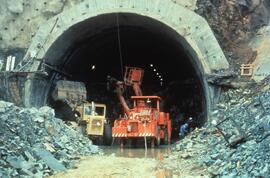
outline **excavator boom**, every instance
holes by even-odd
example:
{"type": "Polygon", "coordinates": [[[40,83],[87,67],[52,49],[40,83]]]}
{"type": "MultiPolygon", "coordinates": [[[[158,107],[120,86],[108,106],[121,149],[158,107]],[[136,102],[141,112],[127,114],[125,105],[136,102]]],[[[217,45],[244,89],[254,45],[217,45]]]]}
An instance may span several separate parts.
{"type": "Polygon", "coordinates": [[[129,116],[130,112],[130,109],[123,95],[125,88],[125,86],[132,86],[135,96],[141,96],[143,95],[140,86],[142,82],[142,78],[144,73],[144,70],[140,68],[130,67],[126,67],[125,69],[124,82],[118,80],[110,76],[107,76],[107,79],[109,83],[109,85],[113,85],[113,88],[115,88],[115,91],[119,100],[126,115],[129,116]]]}

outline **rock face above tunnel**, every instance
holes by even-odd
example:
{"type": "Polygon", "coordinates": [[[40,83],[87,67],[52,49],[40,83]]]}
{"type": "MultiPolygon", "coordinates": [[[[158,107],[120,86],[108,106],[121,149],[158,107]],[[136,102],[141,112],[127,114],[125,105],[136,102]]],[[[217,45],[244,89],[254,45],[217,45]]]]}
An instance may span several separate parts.
{"type": "Polygon", "coordinates": [[[270,8],[269,0],[246,0],[224,1],[198,0],[196,12],[202,16],[207,20],[215,34],[222,47],[231,66],[235,72],[240,72],[239,68],[241,64],[252,64],[254,68],[252,78],[257,82],[265,78],[269,73],[269,53],[266,52],[269,50],[269,30],[270,8]]]}
{"type": "Polygon", "coordinates": [[[44,23],[45,21],[59,13],[66,7],[72,6],[64,1],[44,1],[42,2],[30,0],[15,0],[5,1],[5,0],[1,2],[0,11],[0,21],[1,25],[0,34],[0,49],[15,48],[28,48],[32,38],[37,30],[40,24],[44,23]]]}
{"type": "MultiPolygon", "coordinates": [[[[199,65],[205,73],[209,73],[213,70],[228,69],[228,63],[216,39],[206,21],[201,17],[192,11],[177,4],[170,1],[164,1],[150,0],[146,2],[141,0],[119,1],[100,1],[88,0],[64,11],[58,15],[53,17],[45,24],[40,26],[39,29],[34,37],[23,62],[19,65],[18,69],[30,60],[33,60],[32,64],[25,68],[26,71],[36,71],[41,61],[33,59],[43,59],[47,52],[55,42],[66,31],[76,25],[82,25],[84,21],[104,14],[117,13],[130,13],[151,18],[160,22],[176,31],[183,39],[183,43],[186,49],[191,51],[192,56],[198,60],[193,61],[199,65]],[[82,14],[79,17],[78,14],[82,14]]],[[[70,39],[64,39],[65,43],[62,43],[61,49],[57,48],[53,49],[53,52],[56,59],[61,58],[66,51],[74,41],[71,36],[70,39]]]]}
{"type": "Polygon", "coordinates": [[[270,23],[269,25],[265,27],[260,29],[257,33],[255,37],[251,40],[250,45],[257,52],[257,56],[256,59],[253,64],[254,66],[254,72],[252,78],[256,81],[260,81],[264,79],[266,77],[270,75],[270,59],[269,55],[270,45],[270,23]]]}

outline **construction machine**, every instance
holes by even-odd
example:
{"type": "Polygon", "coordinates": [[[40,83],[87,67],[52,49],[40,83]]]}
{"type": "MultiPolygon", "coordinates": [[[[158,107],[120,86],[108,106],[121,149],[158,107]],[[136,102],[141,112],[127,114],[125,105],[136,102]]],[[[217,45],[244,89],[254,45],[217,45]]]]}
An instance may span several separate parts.
{"type": "Polygon", "coordinates": [[[112,137],[111,134],[111,127],[109,122],[106,118],[106,104],[100,104],[86,101],[87,94],[85,84],[81,82],[74,81],[58,80],[52,94],[52,98],[56,101],[60,101],[64,102],[71,108],[72,112],[76,119],[77,123],[85,129],[85,134],[89,136],[89,138],[95,142],[99,143],[103,142],[107,145],[111,144],[112,137]]]}
{"type": "Polygon", "coordinates": [[[161,142],[161,141],[165,144],[170,144],[171,138],[171,120],[169,114],[160,110],[160,104],[161,98],[158,96],[144,96],[140,87],[144,73],[144,69],[133,67],[126,67],[125,70],[124,81],[119,81],[109,76],[108,75],[108,80],[112,85],[113,83],[119,100],[122,106],[124,111],[124,115],[120,116],[120,118],[116,119],[112,128],[112,137],[120,140],[121,147],[124,147],[124,140],[131,139],[144,138],[151,141],[151,147],[158,146],[161,142]],[[127,104],[123,95],[126,86],[130,86],[134,89],[135,96],[131,96],[131,100],[133,101],[133,107],[129,108],[128,104],[127,104]]]}

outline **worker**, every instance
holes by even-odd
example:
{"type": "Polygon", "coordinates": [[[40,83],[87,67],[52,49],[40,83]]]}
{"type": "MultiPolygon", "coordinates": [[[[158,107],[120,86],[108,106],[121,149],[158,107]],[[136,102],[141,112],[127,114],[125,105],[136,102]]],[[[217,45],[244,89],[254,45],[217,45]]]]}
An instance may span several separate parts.
{"type": "Polygon", "coordinates": [[[186,133],[188,128],[188,124],[186,123],[182,125],[181,125],[179,134],[180,138],[184,137],[186,133]]]}
{"type": "Polygon", "coordinates": [[[87,106],[86,108],[85,106],[85,114],[87,115],[91,115],[92,110],[91,107],[87,106]]]}
{"type": "Polygon", "coordinates": [[[193,118],[191,117],[189,117],[188,121],[180,127],[180,130],[179,134],[180,138],[184,137],[186,134],[192,132],[194,128],[193,118]]]}
{"type": "Polygon", "coordinates": [[[85,109],[85,114],[88,115],[97,115],[97,112],[94,112],[96,111],[92,109],[92,106],[87,106],[85,109]]]}

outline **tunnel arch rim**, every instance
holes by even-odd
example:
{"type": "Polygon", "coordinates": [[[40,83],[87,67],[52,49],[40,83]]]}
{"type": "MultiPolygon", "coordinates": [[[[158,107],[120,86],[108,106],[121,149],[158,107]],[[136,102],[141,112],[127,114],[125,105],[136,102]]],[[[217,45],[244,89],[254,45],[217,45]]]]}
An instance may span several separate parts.
{"type": "MultiPolygon", "coordinates": [[[[191,55],[196,53],[193,50],[193,49],[185,39],[185,38],[180,35],[173,29],[169,26],[168,25],[149,17],[145,17],[152,21],[157,21],[153,23],[160,23],[157,25],[163,26],[167,28],[169,28],[170,32],[167,33],[173,33],[177,34],[177,42],[182,45],[185,44],[185,49],[188,49],[187,52],[189,54],[188,58],[193,61],[190,61],[193,69],[194,68],[195,71],[197,71],[196,75],[199,79],[200,83],[202,87],[202,91],[204,94],[204,98],[203,96],[205,107],[206,105],[206,107],[202,109],[206,111],[205,115],[207,121],[209,110],[209,101],[208,85],[206,81],[204,80],[203,76],[205,72],[203,67],[199,60],[197,59],[196,55],[194,56],[191,55]]],[[[117,13],[107,13],[105,14],[101,14],[97,16],[95,16],[85,20],[89,20],[97,18],[100,16],[108,16],[116,14],[117,13]]],[[[134,16],[138,16],[143,17],[142,15],[133,13],[125,13],[121,12],[121,14],[125,14],[128,15],[130,14],[134,16]]],[[[77,23],[70,27],[70,29],[80,24],[77,23]]],[[[64,65],[63,68],[66,64],[64,63],[67,61],[63,61],[64,65]]],[[[65,32],[63,33],[67,33],[69,32],[65,32]]],[[[48,49],[47,53],[49,51],[48,49]]],[[[205,122],[204,120],[203,124],[205,122]]],[[[82,23],[84,22],[79,22],[82,23]]],[[[138,25],[133,25],[136,26],[138,25]]]]}
{"type": "Polygon", "coordinates": [[[48,20],[48,23],[41,25],[33,39],[31,44],[26,54],[23,59],[23,62],[30,60],[34,61],[30,66],[25,68],[25,70],[36,71],[38,68],[40,61],[34,59],[42,59],[50,47],[61,35],[65,31],[72,26],[87,19],[98,16],[99,15],[111,13],[130,13],[148,17],[161,22],[175,31],[186,40],[194,50],[198,60],[202,66],[205,73],[212,73],[212,70],[227,69],[229,65],[213,33],[205,19],[194,12],[188,9],[170,1],[158,0],[148,0],[147,3],[143,0],[116,1],[114,0],[102,1],[92,0],[88,0],[68,9],[48,20]],[[181,16],[189,19],[182,23],[176,24],[181,16]],[[198,37],[196,30],[200,24],[200,26],[202,32],[198,37]],[[81,16],[73,17],[73,14],[79,14],[80,11],[81,16]],[[41,44],[42,46],[42,50],[36,50],[41,44]],[[89,9],[82,11],[86,5],[89,9]],[[198,23],[199,25],[195,26],[191,23],[198,23]],[[55,28],[55,26],[59,26],[62,28],[55,28]],[[201,38],[206,38],[200,42],[201,38]]]}
{"type": "MultiPolygon", "coordinates": [[[[146,3],[142,0],[130,0],[128,4],[123,1],[117,1],[109,0],[104,2],[93,0],[88,0],[77,5],[48,20],[48,24],[41,25],[33,40],[22,62],[28,62],[32,60],[31,66],[23,69],[25,71],[37,71],[43,58],[53,43],[57,39],[69,28],[89,18],[94,18],[99,15],[111,13],[130,13],[148,17],[158,21],[167,26],[179,34],[192,48],[193,52],[191,53],[197,56],[192,58],[199,68],[202,75],[207,74],[211,74],[213,70],[224,69],[228,69],[228,63],[210,28],[205,20],[194,12],[172,2],[164,1],[158,1],[150,0],[146,3]],[[217,48],[210,48],[203,43],[199,43],[196,35],[191,31],[189,35],[185,34],[188,33],[174,23],[174,19],[169,15],[175,14],[178,18],[179,14],[173,11],[176,9],[183,12],[187,17],[194,16],[190,22],[200,22],[206,32],[207,39],[212,45],[217,45],[217,48]],[[65,17],[77,11],[87,4],[94,4],[93,11],[88,10],[79,17],[70,22],[65,17]],[[56,21],[60,21],[60,25],[62,28],[52,31],[50,27],[54,26],[56,21]],[[212,56],[210,56],[217,52],[220,57],[217,62],[211,62],[212,56]],[[36,47],[41,44],[37,41],[43,41],[43,50],[36,52],[36,47]],[[204,49],[210,49],[206,55],[204,49]],[[216,63],[219,63],[221,67],[217,67],[216,63]],[[158,9],[163,9],[161,14],[158,9]],[[132,8],[133,5],[136,8],[132,8]]],[[[203,76],[201,76],[203,80],[202,82],[207,108],[207,116],[211,106],[211,92],[208,85],[203,76]]],[[[191,25],[189,23],[185,26],[191,25]]]]}

